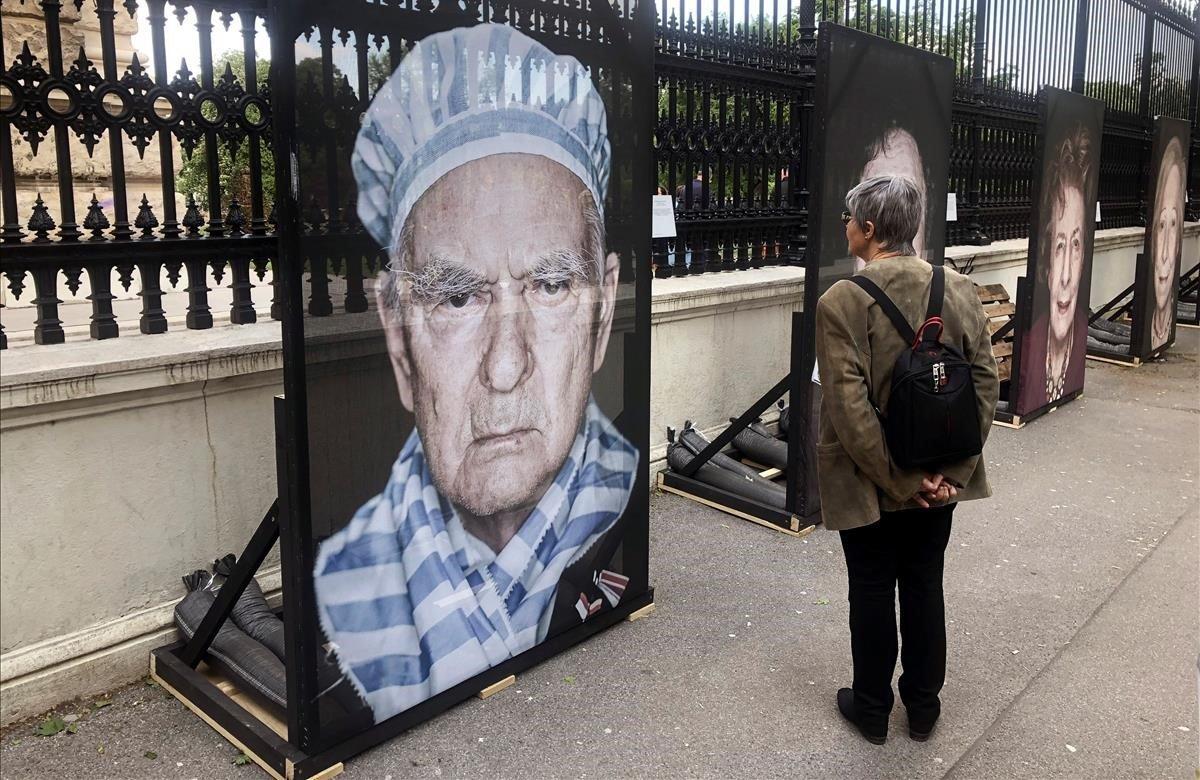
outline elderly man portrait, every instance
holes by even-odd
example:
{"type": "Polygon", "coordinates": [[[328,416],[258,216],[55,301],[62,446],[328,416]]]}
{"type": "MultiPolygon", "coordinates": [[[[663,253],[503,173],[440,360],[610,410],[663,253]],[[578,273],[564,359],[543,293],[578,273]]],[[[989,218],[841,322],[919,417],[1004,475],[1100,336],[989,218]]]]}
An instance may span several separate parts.
{"type": "Polygon", "coordinates": [[[381,492],[362,507],[346,527],[321,543],[314,574],[320,622],[343,670],[380,721],[528,649],[555,633],[618,604],[627,581],[612,560],[616,540],[637,472],[639,455],[592,399],[593,377],[604,364],[617,299],[619,259],[606,251],[604,215],[610,160],[605,106],[582,65],[503,25],[486,24],[435,34],[419,42],[379,91],[364,117],[351,162],[359,189],[358,212],[366,228],[386,251],[388,262],[378,283],[378,306],[400,402],[416,419],[381,492]]]}

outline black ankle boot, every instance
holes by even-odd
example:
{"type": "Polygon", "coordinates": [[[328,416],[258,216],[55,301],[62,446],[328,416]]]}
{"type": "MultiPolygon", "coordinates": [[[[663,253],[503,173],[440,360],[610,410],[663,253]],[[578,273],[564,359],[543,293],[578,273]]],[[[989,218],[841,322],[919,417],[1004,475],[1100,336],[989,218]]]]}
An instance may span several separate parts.
{"type": "Polygon", "coordinates": [[[886,729],[881,733],[874,733],[867,730],[859,721],[854,704],[854,695],[851,688],[840,688],[837,693],[837,702],[838,708],[843,717],[857,728],[864,738],[874,745],[883,745],[886,741],[886,729]]]}

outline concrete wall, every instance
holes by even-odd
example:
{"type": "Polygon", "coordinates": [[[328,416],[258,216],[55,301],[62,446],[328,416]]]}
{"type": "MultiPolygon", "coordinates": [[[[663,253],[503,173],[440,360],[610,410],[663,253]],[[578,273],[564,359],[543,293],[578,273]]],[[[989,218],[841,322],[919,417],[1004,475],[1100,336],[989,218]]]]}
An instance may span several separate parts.
{"type": "MultiPolygon", "coordinates": [[[[28,716],[73,696],[94,694],[145,674],[148,650],[171,638],[171,607],[182,592],[179,576],[230,550],[239,551],[275,495],[272,396],[282,391],[278,324],[270,323],[95,342],[80,340],[49,348],[22,346],[0,353],[0,593],[0,722],[28,716]]],[[[666,428],[690,419],[709,433],[719,430],[788,372],[791,315],[801,307],[803,273],[794,267],[655,281],[652,312],[651,468],[663,468],[666,428]]],[[[1133,258],[1141,244],[1141,230],[1101,232],[1097,240],[1092,305],[1103,303],[1133,280],[1133,258]]],[[[985,248],[953,248],[951,258],[981,283],[1001,282],[1012,291],[1025,263],[1023,242],[1006,242],[985,248]]],[[[326,355],[329,360],[373,360],[379,346],[360,345],[326,355]]],[[[1185,266],[1200,258],[1200,223],[1187,228],[1185,266]]],[[[273,558],[264,571],[264,584],[278,597],[279,567],[273,558]]],[[[330,327],[353,318],[329,318],[330,327]]]]}

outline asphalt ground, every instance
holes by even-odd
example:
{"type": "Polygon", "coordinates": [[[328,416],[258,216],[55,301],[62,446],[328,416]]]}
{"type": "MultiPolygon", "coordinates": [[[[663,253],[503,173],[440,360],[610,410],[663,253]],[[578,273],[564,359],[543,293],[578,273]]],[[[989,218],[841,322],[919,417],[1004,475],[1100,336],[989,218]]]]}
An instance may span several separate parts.
{"type": "MultiPolygon", "coordinates": [[[[1019,431],[995,428],[985,453],[996,497],[958,508],[946,565],[949,665],[941,723],[927,744],[908,740],[902,707],[897,707],[886,746],[869,746],[838,717],[833,694],[850,679],[845,570],[837,534],[821,530],[800,541],[672,496],[655,495],[651,504],[652,572],[658,610],[648,619],[621,625],[523,674],[513,687],[487,700],[474,700],[346,763],[347,778],[500,777],[806,777],[901,778],[1195,777],[1200,761],[1197,686],[1200,505],[1200,331],[1181,329],[1179,344],[1165,360],[1132,370],[1089,361],[1085,396],[1019,431]]],[[[248,778],[262,776],[257,767],[235,763],[238,751],[160,689],[141,682],[102,698],[62,706],[56,714],[75,718],[72,730],[45,737],[33,734],[41,719],[11,726],[0,737],[0,777],[9,778],[248,778]]]]}

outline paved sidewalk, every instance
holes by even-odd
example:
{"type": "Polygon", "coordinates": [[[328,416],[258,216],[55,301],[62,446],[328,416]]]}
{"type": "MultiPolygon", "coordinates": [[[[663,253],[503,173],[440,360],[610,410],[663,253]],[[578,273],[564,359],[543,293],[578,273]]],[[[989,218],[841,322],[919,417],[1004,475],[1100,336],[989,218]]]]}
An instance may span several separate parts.
{"type": "MultiPolygon", "coordinates": [[[[347,764],[347,778],[470,777],[958,777],[1193,777],[1197,767],[1198,539],[1200,535],[1200,332],[1188,330],[1168,360],[1134,370],[1089,362],[1086,396],[1020,431],[994,429],[987,454],[997,498],[960,507],[947,561],[950,667],[940,730],[924,745],[907,740],[902,709],[894,713],[888,745],[870,746],[844,726],[833,705],[834,691],[850,679],[844,564],[836,535],[822,530],[798,541],[668,495],[655,496],[651,506],[652,567],[659,610],[647,620],[618,627],[524,674],[513,688],[487,701],[473,700],[347,764]]],[[[262,776],[255,767],[233,765],[236,750],[159,690],[140,684],[114,694],[112,703],[79,719],[76,733],[36,738],[29,723],[4,732],[0,771],[4,778],[249,778],[262,776]]]]}

